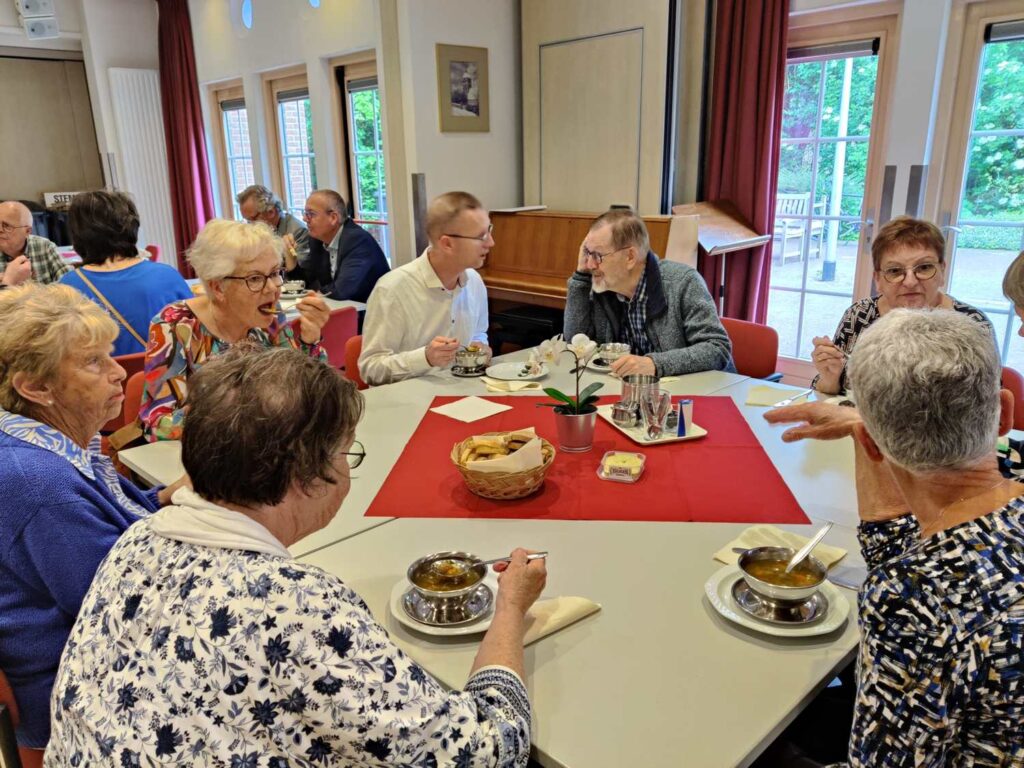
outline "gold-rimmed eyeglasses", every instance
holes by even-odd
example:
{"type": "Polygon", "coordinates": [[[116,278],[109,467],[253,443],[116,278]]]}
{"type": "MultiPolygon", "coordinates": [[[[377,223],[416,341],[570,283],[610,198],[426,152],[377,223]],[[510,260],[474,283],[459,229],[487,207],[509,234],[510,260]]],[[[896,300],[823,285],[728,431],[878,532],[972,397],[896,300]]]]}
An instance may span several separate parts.
{"type": "Polygon", "coordinates": [[[227,280],[239,280],[244,281],[249,290],[254,293],[260,293],[265,289],[266,285],[269,280],[274,280],[278,285],[282,285],[285,279],[284,270],[280,268],[269,274],[252,274],[245,276],[227,276],[222,279],[227,280]]]}
{"type": "Polygon", "coordinates": [[[6,222],[0,222],[0,231],[4,234],[8,234],[16,230],[21,229],[28,229],[32,227],[32,224],[22,225],[13,225],[6,222]]]}
{"type": "Polygon", "coordinates": [[[450,233],[443,233],[443,236],[459,239],[474,240],[481,242],[485,242],[492,235],[493,229],[493,224],[489,224],[485,233],[480,236],[472,236],[450,233]]]}
{"type": "Polygon", "coordinates": [[[585,259],[592,259],[597,265],[601,265],[604,259],[605,259],[609,256],[621,251],[628,250],[628,245],[627,247],[614,250],[605,254],[602,254],[596,251],[592,251],[585,247],[583,247],[582,251],[585,259]]]}
{"type": "Polygon", "coordinates": [[[914,266],[908,269],[903,267],[891,267],[880,270],[881,273],[886,282],[893,284],[898,284],[904,282],[907,271],[912,271],[918,281],[925,281],[934,277],[937,273],[939,264],[932,262],[926,262],[914,266]]]}

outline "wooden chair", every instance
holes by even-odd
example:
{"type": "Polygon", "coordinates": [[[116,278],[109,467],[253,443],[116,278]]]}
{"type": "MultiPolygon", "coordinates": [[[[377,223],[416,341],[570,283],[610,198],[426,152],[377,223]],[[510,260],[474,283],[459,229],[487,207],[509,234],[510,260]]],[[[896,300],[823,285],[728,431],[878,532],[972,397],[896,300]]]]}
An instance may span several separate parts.
{"type": "MultiPolygon", "coordinates": [[[[781,242],[781,250],[773,253],[774,261],[784,265],[790,257],[802,262],[803,258],[803,239],[810,202],[810,192],[794,194],[790,193],[777,193],[776,202],[773,239],[781,242]],[[789,245],[791,239],[796,244],[792,249],[789,245]]],[[[817,239],[816,257],[820,258],[821,254],[824,224],[820,221],[812,221],[810,227],[810,236],[817,239]]],[[[815,209],[824,206],[824,201],[815,205],[815,209]]]]}
{"type": "Polygon", "coordinates": [[[44,750],[32,749],[17,746],[14,729],[20,721],[18,707],[12,690],[4,673],[0,670],[0,764],[12,768],[42,768],[44,750]]]}
{"type": "Polygon", "coordinates": [[[783,373],[776,372],[778,353],[778,335],[775,329],[769,326],[731,318],[721,318],[722,324],[730,338],[734,363],[738,373],[755,378],[773,381],[781,381],[783,373]]]}
{"type": "Polygon", "coordinates": [[[1014,369],[1007,367],[1003,367],[1001,383],[1002,388],[1009,390],[1013,394],[1014,402],[1014,409],[1013,428],[1019,430],[1024,429],[1024,376],[1014,369]]]}
{"type": "MultiPolygon", "coordinates": [[[[126,383],[134,374],[143,370],[145,358],[145,352],[115,357],[115,360],[126,370],[126,383]]],[[[131,420],[125,420],[124,411],[124,403],[121,414],[107,422],[100,431],[105,434],[111,433],[119,429],[131,420]]]]}
{"type": "Polygon", "coordinates": [[[355,335],[348,339],[345,345],[345,376],[356,384],[357,388],[361,390],[367,389],[368,385],[362,380],[358,366],[358,360],[361,353],[362,343],[362,339],[361,335],[355,335]]]}

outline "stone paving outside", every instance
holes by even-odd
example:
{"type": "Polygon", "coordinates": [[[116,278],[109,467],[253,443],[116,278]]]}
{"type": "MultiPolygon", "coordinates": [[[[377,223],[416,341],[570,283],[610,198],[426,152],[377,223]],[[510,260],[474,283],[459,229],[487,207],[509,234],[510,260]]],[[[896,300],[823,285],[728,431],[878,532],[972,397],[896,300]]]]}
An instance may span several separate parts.
{"type": "MultiPolygon", "coordinates": [[[[837,296],[806,294],[804,300],[803,327],[797,347],[797,329],[800,310],[800,293],[772,290],[769,301],[768,324],[778,331],[780,339],[779,351],[781,356],[794,356],[798,349],[801,357],[808,359],[812,347],[811,338],[820,335],[832,336],[843,313],[852,302],[856,249],[856,243],[839,243],[836,252],[835,280],[827,283],[821,280],[823,259],[815,258],[813,245],[809,261],[800,261],[794,258],[784,265],[772,262],[771,287],[800,287],[806,281],[806,290],[842,294],[837,296]]],[[[1011,336],[1007,351],[1006,364],[1024,372],[1024,339],[1015,336],[1020,325],[1009,304],[1002,297],[1002,277],[1009,264],[1017,255],[1016,251],[960,248],[955,258],[952,272],[947,268],[949,294],[986,312],[995,327],[998,342],[1003,349],[1007,328],[1007,320],[1012,317],[1011,336]]]]}

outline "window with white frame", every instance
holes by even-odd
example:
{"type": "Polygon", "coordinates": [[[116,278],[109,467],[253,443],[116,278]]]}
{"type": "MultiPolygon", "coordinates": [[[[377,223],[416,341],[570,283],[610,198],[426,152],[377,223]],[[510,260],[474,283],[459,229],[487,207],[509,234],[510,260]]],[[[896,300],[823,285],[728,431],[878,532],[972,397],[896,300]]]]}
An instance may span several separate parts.
{"type": "Polygon", "coordinates": [[[353,200],[356,219],[378,240],[384,253],[390,259],[386,231],[388,215],[381,119],[380,97],[377,77],[348,80],[346,87],[348,96],[349,138],[352,173],[353,200]]]}
{"type": "Polygon", "coordinates": [[[235,197],[245,188],[255,182],[246,106],[243,98],[221,102],[222,124],[224,139],[224,145],[234,218],[239,220],[241,216],[235,197]]]}
{"type": "Polygon", "coordinates": [[[308,89],[277,92],[277,120],[285,203],[288,209],[295,213],[301,211],[309,194],[317,188],[316,167],[313,145],[311,110],[308,89]]]}

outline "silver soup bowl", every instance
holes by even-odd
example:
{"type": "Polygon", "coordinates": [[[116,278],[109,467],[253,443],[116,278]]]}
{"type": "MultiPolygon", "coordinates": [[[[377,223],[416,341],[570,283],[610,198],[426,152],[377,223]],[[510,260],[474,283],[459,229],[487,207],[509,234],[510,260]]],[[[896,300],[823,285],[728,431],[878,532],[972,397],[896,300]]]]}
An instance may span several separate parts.
{"type": "Polygon", "coordinates": [[[796,552],[792,548],[772,547],[759,547],[745,551],[740,557],[738,563],[747,585],[759,596],[774,601],[791,602],[800,602],[808,599],[817,591],[826,578],[827,568],[816,558],[809,556],[799,564],[798,569],[802,571],[810,570],[817,578],[811,586],[795,587],[777,585],[759,579],[749,573],[747,567],[752,563],[760,561],[776,561],[786,564],[796,552]]]}

